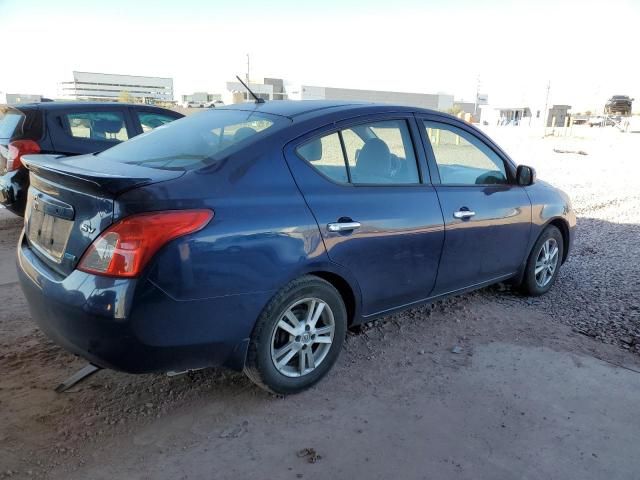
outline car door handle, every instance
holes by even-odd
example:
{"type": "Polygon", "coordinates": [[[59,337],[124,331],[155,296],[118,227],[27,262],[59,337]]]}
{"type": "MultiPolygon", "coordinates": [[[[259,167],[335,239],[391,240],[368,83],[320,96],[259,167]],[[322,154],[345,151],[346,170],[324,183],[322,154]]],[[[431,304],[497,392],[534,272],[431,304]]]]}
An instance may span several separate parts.
{"type": "Polygon", "coordinates": [[[351,231],[360,228],[361,224],[359,222],[351,221],[349,222],[343,222],[329,223],[327,226],[328,231],[333,232],[338,232],[351,231]]]}
{"type": "Polygon", "coordinates": [[[467,219],[472,217],[476,215],[477,214],[473,211],[467,210],[460,210],[453,213],[453,216],[458,219],[467,219]]]}

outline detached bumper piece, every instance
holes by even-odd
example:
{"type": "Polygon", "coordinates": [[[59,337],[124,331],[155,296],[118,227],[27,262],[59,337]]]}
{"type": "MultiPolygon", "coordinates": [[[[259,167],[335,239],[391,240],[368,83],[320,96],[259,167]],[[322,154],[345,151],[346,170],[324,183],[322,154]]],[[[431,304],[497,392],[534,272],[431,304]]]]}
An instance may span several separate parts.
{"type": "Polygon", "coordinates": [[[86,379],[101,369],[102,368],[90,363],[75,373],[60,384],[55,388],[55,393],[60,393],[64,392],[68,390],[77,384],[86,379]]]}

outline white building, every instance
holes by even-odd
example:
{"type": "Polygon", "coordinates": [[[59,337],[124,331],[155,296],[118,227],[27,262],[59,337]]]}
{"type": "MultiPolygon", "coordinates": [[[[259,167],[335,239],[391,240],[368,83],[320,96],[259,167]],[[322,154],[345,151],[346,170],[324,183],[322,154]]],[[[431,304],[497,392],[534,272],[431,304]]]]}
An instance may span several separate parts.
{"type": "Polygon", "coordinates": [[[36,94],[18,94],[6,93],[0,92],[0,104],[7,104],[9,105],[25,103],[38,103],[42,101],[42,95],[36,94]]]}
{"type": "Polygon", "coordinates": [[[425,108],[442,111],[450,110],[454,104],[454,96],[442,93],[432,94],[386,91],[353,89],[315,86],[302,85],[296,88],[288,88],[288,98],[302,100],[346,100],[381,103],[388,103],[392,104],[425,108]]]}
{"type": "MultiPolygon", "coordinates": [[[[282,79],[270,78],[264,78],[263,83],[258,83],[250,82],[249,86],[254,93],[260,98],[271,101],[274,100],[283,100],[288,98],[284,86],[284,82],[282,79]]],[[[241,102],[254,99],[250,94],[247,98],[248,93],[245,87],[237,81],[226,82],[226,87],[227,93],[222,97],[225,104],[241,102]]]]}
{"type": "Polygon", "coordinates": [[[160,77],[125,75],[73,71],[73,81],[61,82],[60,87],[60,97],[78,100],[107,101],[115,101],[125,94],[141,102],[150,103],[156,101],[173,102],[173,79],[160,77]]]}
{"type": "Polygon", "coordinates": [[[507,106],[481,105],[481,109],[480,120],[483,125],[518,125],[536,127],[543,127],[564,126],[570,117],[571,105],[554,105],[547,106],[545,115],[545,106],[527,106],[523,105],[507,106]]]}
{"type": "MultiPolygon", "coordinates": [[[[340,88],[303,85],[293,85],[286,83],[281,79],[265,78],[263,83],[251,83],[250,88],[257,96],[266,100],[279,100],[283,99],[300,100],[337,100],[385,103],[426,108],[446,111],[454,106],[454,95],[440,93],[436,94],[431,94],[399,92],[340,88]]],[[[247,100],[246,89],[239,81],[226,82],[226,94],[225,103],[235,103],[247,100]]]]}
{"type": "Polygon", "coordinates": [[[195,92],[187,95],[182,95],[181,99],[183,106],[189,106],[195,104],[199,106],[204,106],[210,103],[215,102],[222,102],[222,94],[214,94],[206,92],[195,92]]]}

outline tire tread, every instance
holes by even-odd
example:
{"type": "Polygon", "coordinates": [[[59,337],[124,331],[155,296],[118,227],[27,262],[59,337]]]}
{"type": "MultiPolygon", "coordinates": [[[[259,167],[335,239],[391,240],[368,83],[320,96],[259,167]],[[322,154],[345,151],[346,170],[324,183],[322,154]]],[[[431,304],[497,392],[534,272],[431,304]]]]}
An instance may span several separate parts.
{"type": "Polygon", "coordinates": [[[246,376],[259,387],[275,395],[283,395],[271,388],[264,379],[260,369],[258,349],[264,335],[269,335],[270,331],[265,333],[265,328],[268,324],[268,320],[281,306],[285,299],[295,289],[316,285],[320,283],[334,291],[339,298],[343,298],[332,284],[321,278],[313,275],[305,275],[292,281],[275,294],[261,313],[256,322],[249,344],[245,365],[243,371],[246,376]]]}
{"type": "Polygon", "coordinates": [[[565,248],[563,236],[559,229],[553,225],[548,225],[541,233],[535,243],[528,257],[523,280],[520,286],[522,293],[529,296],[539,296],[545,294],[555,283],[559,274],[562,262],[562,256],[565,248]],[[535,259],[542,242],[550,237],[554,237],[560,246],[558,264],[556,268],[555,276],[548,286],[541,290],[535,282],[535,274],[532,278],[532,268],[535,269],[535,259]]]}

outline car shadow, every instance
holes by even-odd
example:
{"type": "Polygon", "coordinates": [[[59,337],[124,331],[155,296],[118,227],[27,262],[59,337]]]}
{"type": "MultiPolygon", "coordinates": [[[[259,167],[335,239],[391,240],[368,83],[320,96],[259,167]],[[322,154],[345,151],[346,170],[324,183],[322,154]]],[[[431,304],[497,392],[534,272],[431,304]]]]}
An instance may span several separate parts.
{"type": "Polygon", "coordinates": [[[624,349],[640,355],[640,224],[630,223],[615,223],[596,218],[580,217],[577,222],[576,239],[568,260],[562,267],[555,285],[546,295],[539,297],[524,297],[515,289],[498,285],[487,288],[482,293],[498,300],[502,297],[528,308],[541,311],[570,326],[577,332],[607,343],[615,344],[624,349]]]}

